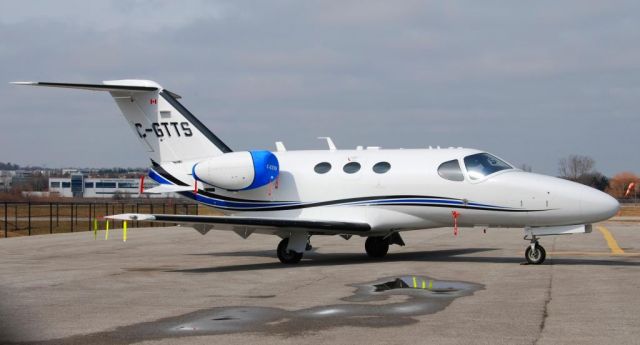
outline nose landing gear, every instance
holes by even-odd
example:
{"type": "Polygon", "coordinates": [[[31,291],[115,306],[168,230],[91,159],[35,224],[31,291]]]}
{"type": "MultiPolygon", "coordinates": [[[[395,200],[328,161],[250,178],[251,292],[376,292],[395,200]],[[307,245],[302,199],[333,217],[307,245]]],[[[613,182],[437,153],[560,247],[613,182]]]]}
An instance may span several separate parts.
{"type": "Polygon", "coordinates": [[[536,236],[532,236],[531,240],[531,244],[526,248],[525,253],[525,258],[529,264],[536,264],[534,265],[542,264],[545,260],[546,256],[546,252],[544,248],[538,243],[536,236]]]}

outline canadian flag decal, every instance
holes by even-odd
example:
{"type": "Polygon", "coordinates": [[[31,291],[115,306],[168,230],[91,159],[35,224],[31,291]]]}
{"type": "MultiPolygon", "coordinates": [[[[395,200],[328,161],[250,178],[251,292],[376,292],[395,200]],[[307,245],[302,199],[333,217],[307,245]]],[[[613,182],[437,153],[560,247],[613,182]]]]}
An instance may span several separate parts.
{"type": "Polygon", "coordinates": [[[153,98],[151,99],[150,100],[150,104],[154,105],[152,104],[157,104],[157,99],[153,98]]]}

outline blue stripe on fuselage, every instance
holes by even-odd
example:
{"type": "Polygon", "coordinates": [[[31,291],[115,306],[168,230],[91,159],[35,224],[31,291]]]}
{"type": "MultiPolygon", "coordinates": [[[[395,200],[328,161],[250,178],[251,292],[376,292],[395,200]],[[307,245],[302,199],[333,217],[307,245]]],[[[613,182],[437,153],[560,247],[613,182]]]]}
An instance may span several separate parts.
{"type": "MultiPolygon", "coordinates": [[[[277,210],[285,207],[302,208],[307,207],[330,206],[344,206],[348,205],[361,206],[405,204],[409,204],[419,206],[438,206],[449,205],[453,207],[460,206],[470,206],[474,208],[492,210],[511,209],[504,207],[471,202],[466,203],[461,200],[442,198],[384,198],[341,202],[340,199],[336,200],[330,200],[319,202],[305,202],[289,201],[283,202],[263,201],[233,201],[221,199],[191,192],[180,192],[181,195],[213,207],[231,210],[267,210],[272,209],[277,210]]],[[[173,183],[152,169],[149,172],[149,177],[161,184],[167,184],[172,185],[173,183]]]]}

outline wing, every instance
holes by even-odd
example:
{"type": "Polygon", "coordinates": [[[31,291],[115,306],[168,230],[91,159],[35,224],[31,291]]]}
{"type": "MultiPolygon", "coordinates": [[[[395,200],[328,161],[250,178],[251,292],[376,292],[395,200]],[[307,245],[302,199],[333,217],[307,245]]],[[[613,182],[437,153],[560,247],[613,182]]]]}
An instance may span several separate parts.
{"type": "Polygon", "coordinates": [[[301,219],[285,218],[257,217],[213,216],[151,214],[134,214],[130,213],[108,216],[104,218],[125,221],[142,221],[172,223],[189,226],[204,234],[211,229],[233,231],[245,238],[252,233],[278,234],[296,232],[306,232],[310,234],[339,235],[360,235],[370,231],[371,227],[368,223],[301,219]]]}

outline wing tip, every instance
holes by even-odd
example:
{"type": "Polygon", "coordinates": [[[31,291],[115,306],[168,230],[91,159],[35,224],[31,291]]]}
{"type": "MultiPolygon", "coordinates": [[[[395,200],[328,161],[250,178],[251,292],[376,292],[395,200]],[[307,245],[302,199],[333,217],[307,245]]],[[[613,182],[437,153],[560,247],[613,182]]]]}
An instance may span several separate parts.
{"type": "Polygon", "coordinates": [[[105,219],[119,220],[126,221],[146,221],[155,220],[155,216],[154,215],[146,214],[141,214],[127,213],[125,214],[118,214],[114,215],[104,216],[105,219]]]}
{"type": "Polygon", "coordinates": [[[16,85],[37,85],[38,83],[39,82],[27,81],[11,81],[13,82],[9,82],[9,84],[16,85]]]}

